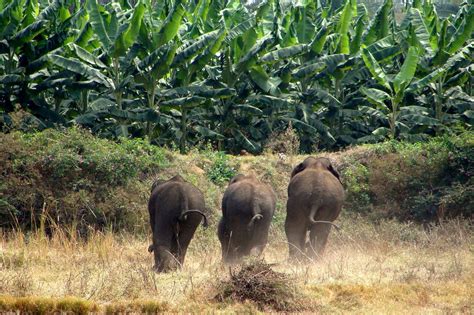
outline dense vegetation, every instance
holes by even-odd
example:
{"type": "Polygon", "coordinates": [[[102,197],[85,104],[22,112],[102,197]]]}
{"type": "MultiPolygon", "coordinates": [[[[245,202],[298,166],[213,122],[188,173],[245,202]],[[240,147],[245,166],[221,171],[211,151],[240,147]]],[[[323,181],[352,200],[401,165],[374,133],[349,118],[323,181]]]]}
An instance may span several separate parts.
{"type": "MultiPolygon", "coordinates": [[[[273,229],[277,231],[283,231],[289,174],[294,166],[305,157],[297,155],[283,157],[271,154],[235,157],[210,150],[193,150],[186,155],[160,148],[140,139],[121,139],[119,143],[95,137],[89,132],[74,128],[64,132],[49,130],[33,134],[18,133],[0,134],[0,228],[17,228],[21,230],[64,230],[85,235],[94,230],[128,231],[140,235],[145,235],[149,232],[147,206],[151,184],[155,178],[169,178],[178,173],[203,191],[209,211],[211,225],[215,225],[220,216],[221,199],[228,182],[237,172],[254,173],[262,180],[274,188],[278,200],[273,229]]],[[[393,141],[385,143],[360,146],[342,152],[322,155],[329,156],[341,172],[347,195],[344,207],[345,216],[359,215],[371,220],[394,218],[402,221],[433,222],[454,217],[474,217],[474,137],[471,131],[456,137],[437,137],[428,142],[411,144],[393,141]]],[[[208,232],[214,235],[214,228],[208,232]]]]}
{"type": "Polygon", "coordinates": [[[416,0],[395,15],[393,0],[386,0],[372,15],[357,0],[347,0],[339,5],[326,1],[255,1],[247,7],[238,0],[142,0],[136,1],[116,0],[101,4],[96,0],[79,1],[75,0],[1,0],[0,5],[0,123],[5,131],[12,128],[39,129],[54,126],[79,124],[104,137],[117,138],[121,136],[147,138],[154,144],[180,147],[182,151],[199,144],[209,143],[220,150],[260,152],[269,138],[291,126],[298,132],[303,153],[322,148],[334,149],[361,142],[375,142],[390,138],[410,140],[471,128],[474,116],[472,92],[474,7],[466,0],[455,14],[438,14],[433,2],[416,0]]]}

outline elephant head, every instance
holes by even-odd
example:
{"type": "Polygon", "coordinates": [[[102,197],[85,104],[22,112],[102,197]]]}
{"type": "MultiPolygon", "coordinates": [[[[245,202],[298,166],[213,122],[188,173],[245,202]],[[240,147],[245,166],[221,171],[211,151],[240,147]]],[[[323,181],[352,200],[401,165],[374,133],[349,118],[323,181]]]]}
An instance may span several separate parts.
{"type": "Polygon", "coordinates": [[[326,170],[332,173],[339,181],[342,184],[339,173],[333,166],[331,162],[328,158],[321,157],[317,158],[313,157],[308,157],[302,162],[297,165],[293,170],[291,174],[291,178],[307,169],[319,169],[326,170]]]}
{"type": "Polygon", "coordinates": [[[185,180],[179,175],[177,175],[168,180],[159,179],[154,181],[151,187],[151,192],[153,192],[155,188],[156,188],[168,182],[172,181],[181,182],[185,182],[185,180]]]}
{"type": "Polygon", "coordinates": [[[230,181],[228,185],[229,186],[233,184],[241,181],[246,179],[250,179],[256,181],[258,181],[257,180],[254,175],[246,175],[248,176],[241,174],[237,174],[239,175],[234,176],[230,181]]]}

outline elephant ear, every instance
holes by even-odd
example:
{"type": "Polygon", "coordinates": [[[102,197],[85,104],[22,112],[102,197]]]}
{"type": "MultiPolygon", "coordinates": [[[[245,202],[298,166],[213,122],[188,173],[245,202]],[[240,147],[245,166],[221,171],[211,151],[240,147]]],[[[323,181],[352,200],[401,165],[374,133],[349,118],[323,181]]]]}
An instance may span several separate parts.
{"type": "Polygon", "coordinates": [[[340,173],[334,168],[332,164],[329,164],[328,170],[338,179],[342,186],[342,182],[340,177],[340,173]]]}
{"type": "Polygon", "coordinates": [[[179,174],[175,175],[172,179],[171,177],[170,181],[182,182],[185,182],[184,178],[180,175],[179,174]]]}
{"type": "Polygon", "coordinates": [[[304,164],[303,163],[299,163],[293,170],[291,174],[291,177],[289,178],[292,178],[297,174],[304,170],[305,168],[304,164]]]}
{"type": "Polygon", "coordinates": [[[231,185],[241,180],[246,176],[242,174],[239,174],[235,176],[230,180],[228,185],[230,186],[231,185]]]}

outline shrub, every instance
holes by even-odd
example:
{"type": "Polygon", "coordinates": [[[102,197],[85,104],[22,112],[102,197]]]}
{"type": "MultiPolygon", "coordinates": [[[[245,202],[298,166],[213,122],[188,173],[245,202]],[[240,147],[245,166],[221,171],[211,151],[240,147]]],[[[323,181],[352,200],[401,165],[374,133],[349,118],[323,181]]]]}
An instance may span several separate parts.
{"type": "Polygon", "coordinates": [[[236,175],[236,170],[229,165],[229,158],[225,153],[221,152],[216,152],[211,158],[213,161],[211,165],[207,168],[206,173],[208,178],[214,183],[219,185],[227,182],[236,175]]]}
{"type": "Polygon", "coordinates": [[[347,211],[362,213],[374,219],[389,217],[401,220],[411,220],[422,222],[437,220],[447,217],[463,216],[471,219],[473,215],[474,193],[474,181],[472,180],[474,172],[474,136],[472,132],[466,132],[459,136],[434,138],[428,142],[410,143],[394,141],[379,144],[362,146],[353,151],[349,150],[339,158],[340,168],[346,192],[346,199],[344,207],[347,211]]]}
{"type": "Polygon", "coordinates": [[[140,200],[148,189],[141,185],[139,180],[157,172],[168,164],[163,149],[148,144],[141,140],[122,140],[118,143],[94,137],[89,132],[76,128],[63,131],[49,130],[32,134],[13,133],[0,135],[1,146],[0,165],[2,179],[0,187],[0,225],[28,229],[37,227],[43,222],[48,230],[57,225],[76,226],[81,235],[87,232],[90,228],[137,229],[137,222],[143,222],[145,201],[140,200]]]}
{"type": "Polygon", "coordinates": [[[348,197],[351,197],[351,193],[368,178],[368,193],[372,200],[371,203],[378,215],[393,217],[404,220],[427,221],[437,220],[443,217],[451,217],[461,215],[472,218],[472,211],[474,183],[472,179],[474,172],[474,138],[472,133],[467,132],[459,137],[451,138],[446,137],[436,138],[426,143],[417,143],[411,144],[391,141],[387,143],[371,146],[375,153],[367,162],[368,174],[356,174],[355,179],[351,180],[348,197]]]}
{"type": "Polygon", "coordinates": [[[345,208],[353,212],[367,213],[371,212],[372,208],[372,200],[370,194],[370,189],[369,185],[368,180],[369,171],[367,167],[362,164],[355,162],[349,166],[343,171],[341,175],[345,181],[343,182],[346,192],[345,208]]]}

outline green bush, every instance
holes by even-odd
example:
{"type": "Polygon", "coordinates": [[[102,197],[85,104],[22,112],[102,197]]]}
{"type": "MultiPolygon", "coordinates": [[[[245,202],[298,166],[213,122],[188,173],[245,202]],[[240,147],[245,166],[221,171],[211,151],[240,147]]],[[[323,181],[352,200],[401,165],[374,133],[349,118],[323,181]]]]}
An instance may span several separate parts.
{"type": "Polygon", "coordinates": [[[142,220],[143,214],[139,209],[144,203],[141,199],[146,188],[139,182],[139,178],[145,178],[168,165],[163,149],[149,144],[142,140],[122,140],[118,143],[95,137],[85,130],[74,128],[62,132],[53,130],[30,134],[0,134],[2,153],[0,163],[3,179],[0,188],[0,225],[15,226],[22,228],[32,228],[45,221],[50,228],[55,225],[70,225],[77,226],[78,230],[86,233],[89,228],[98,228],[111,227],[115,229],[136,226],[133,221],[142,220]]]}
{"type": "MultiPolygon", "coordinates": [[[[115,231],[143,232],[148,230],[146,205],[149,197],[150,182],[155,178],[169,178],[179,172],[204,192],[208,206],[216,216],[220,215],[220,204],[224,186],[238,172],[241,162],[244,170],[255,172],[266,182],[272,183],[278,195],[278,212],[275,217],[274,227],[281,231],[284,222],[287,184],[291,167],[274,161],[275,156],[232,158],[222,152],[205,151],[195,152],[188,156],[175,156],[176,153],[149,144],[143,140],[119,140],[115,142],[94,137],[89,132],[76,128],[62,131],[49,130],[32,134],[18,133],[0,134],[0,227],[14,227],[28,230],[38,228],[50,230],[56,227],[65,227],[86,235],[90,229],[102,229],[109,228],[115,231]]],[[[473,217],[474,201],[474,136],[473,132],[467,132],[455,138],[441,137],[422,143],[403,143],[393,141],[375,145],[367,145],[337,155],[337,164],[340,169],[346,192],[345,211],[356,213],[376,219],[387,217],[403,220],[429,221],[458,216],[473,217]]]]}
{"type": "Polygon", "coordinates": [[[362,158],[350,161],[342,171],[347,194],[346,198],[345,209],[351,212],[363,212],[362,209],[368,209],[371,216],[380,217],[393,217],[403,220],[428,221],[457,216],[472,217],[472,212],[474,200],[474,183],[472,179],[474,172],[474,136],[472,132],[467,132],[457,137],[446,137],[435,138],[428,142],[410,143],[391,141],[380,144],[365,146],[368,152],[362,158]]]}
{"type": "Polygon", "coordinates": [[[210,167],[206,171],[207,177],[214,183],[219,185],[227,182],[236,175],[236,170],[229,165],[229,158],[224,152],[218,152],[212,155],[212,163],[210,167]]]}
{"type": "Polygon", "coordinates": [[[49,130],[39,133],[23,135],[20,140],[27,149],[36,153],[21,162],[35,164],[44,174],[49,176],[55,181],[60,180],[68,184],[74,184],[84,177],[97,184],[106,184],[110,186],[124,185],[129,179],[141,174],[151,172],[157,168],[163,167],[166,163],[163,150],[157,147],[146,143],[142,140],[122,140],[118,143],[96,137],[84,130],[73,128],[63,132],[49,130]]]}
{"type": "Polygon", "coordinates": [[[342,176],[344,179],[344,184],[346,192],[345,207],[348,210],[354,212],[367,213],[371,211],[372,207],[372,200],[370,196],[370,188],[368,182],[368,177],[369,173],[368,169],[365,165],[358,163],[354,163],[348,167],[342,172],[342,176]]]}

